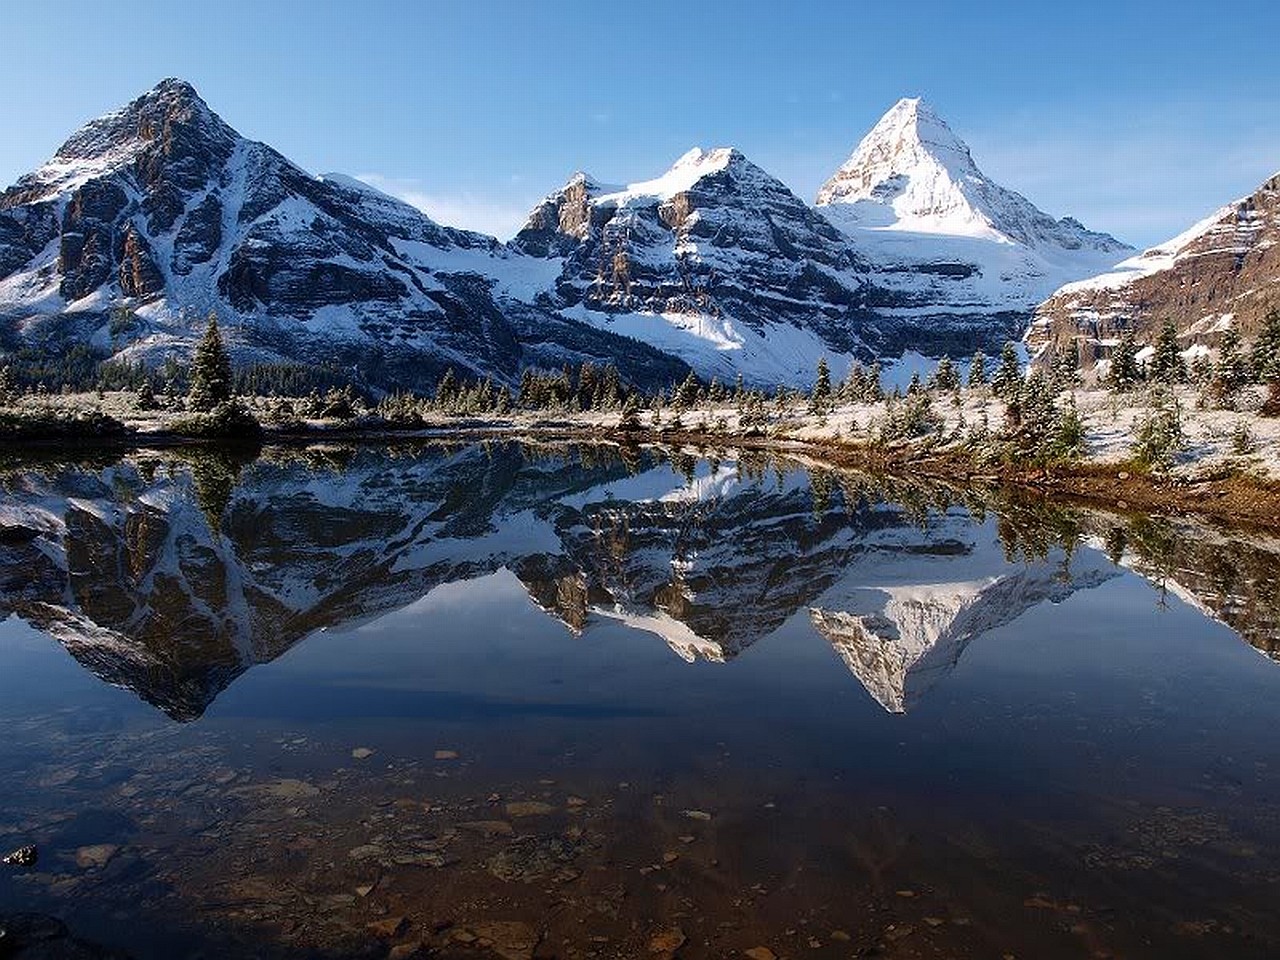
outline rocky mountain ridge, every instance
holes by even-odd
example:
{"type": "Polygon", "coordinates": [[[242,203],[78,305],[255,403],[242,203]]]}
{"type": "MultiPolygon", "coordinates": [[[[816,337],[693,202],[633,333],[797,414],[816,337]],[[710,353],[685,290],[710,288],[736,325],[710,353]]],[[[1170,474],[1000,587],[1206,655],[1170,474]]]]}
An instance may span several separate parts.
{"type": "Polygon", "coordinates": [[[206,106],[189,83],[168,79],[125,107],[86,125],[66,142],[49,162],[0,195],[0,347],[55,351],[86,343],[100,355],[155,364],[164,357],[188,352],[210,309],[220,313],[237,361],[330,366],[383,386],[432,387],[446,366],[472,376],[514,381],[524,365],[609,359],[633,379],[660,384],[682,375],[683,365],[647,347],[538,310],[518,295],[519,271],[505,268],[514,255],[491,237],[438,225],[417,209],[346,177],[313,177],[267,146],[241,137],[206,106]]]}
{"type": "Polygon", "coordinates": [[[1216,347],[1224,331],[1233,324],[1247,339],[1257,331],[1268,310],[1280,305],[1280,176],[1276,174],[1249,195],[1224,206],[1183,233],[1122,262],[1110,271],[1064,286],[1038,307],[1025,340],[1035,356],[1051,356],[1077,345],[1085,365],[1107,357],[1125,332],[1131,332],[1139,344],[1153,344],[1165,320],[1173,320],[1186,351],[1216,347]]]}

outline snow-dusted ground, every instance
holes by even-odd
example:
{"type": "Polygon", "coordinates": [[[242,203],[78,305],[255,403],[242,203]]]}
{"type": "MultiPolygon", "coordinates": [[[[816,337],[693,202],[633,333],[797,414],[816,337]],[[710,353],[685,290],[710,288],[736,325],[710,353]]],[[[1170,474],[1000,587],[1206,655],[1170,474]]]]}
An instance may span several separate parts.
{"type": "MultiPolygon", "coordinates": [[[[1267,480],[1280,481],[1280,418],[1261,418],[1256,413],[1265,397],[1262,388],[1254,386],[1242,391],[1235,411],[1201,407],[1197,390],[1187,386],[1175,392],[1186,442],[1170,472],[1175,476],[1191,477],[1231,466],[1267,480]],[[1242,425],[1249,434],[1251,451],[1243,454],[1237,451],[1236,434],[1242,425]]],[[[1133,441],[1141,421],[1152,413],[1151,400],[1143,390],[1123,395],[1092,388],[1071,391],[1086,431],[1089,463],[1122,463],[1133,458],[1133,441]]],[[[770,439],[857,445],[873,439],[888,410],[886,403],[848,403],[836,405],[825,418],[812,415],[804,402],[794,401],[781,411],[771,398],[764,406],[769,419],[767,434],[770,439]]],[[[456,417],[440,412],[429,426],[435,429],[475,428],[478,423],[508,430],[582,429],[596,431],[604,438],[612,435],[620,416],[617,410],[571,412],[519,411],[500,417],[456,417]]],[[[962,435],[984,423],[997,434],[1005,421],[1005,403],[985,389],[962,389],[955,397],[934,394],[932,409],[943,421],[942,436],[962,435]]],[[[176,414],[136,410],[133,392],[108,392],[101,400],[92,394],[24,398],[20,403],[27,408],[46,406],[65,411],[99,409],[142,432],[161,431],[176,414]]],[[[728,442],[741,435],[740,416],[734,402],[717,403],[681,412],[680,423],[685,431],[721,433],[728,442]]],[[[660,427],[670,428],[676,413],[669,405],[661,410],[660,427]]],[[[653,411],[643,410],[639,418],[646,431],[653,425],[653,411]]],[[[340,424],[309,421],[314,426],[336,427],[340,424]]]]}

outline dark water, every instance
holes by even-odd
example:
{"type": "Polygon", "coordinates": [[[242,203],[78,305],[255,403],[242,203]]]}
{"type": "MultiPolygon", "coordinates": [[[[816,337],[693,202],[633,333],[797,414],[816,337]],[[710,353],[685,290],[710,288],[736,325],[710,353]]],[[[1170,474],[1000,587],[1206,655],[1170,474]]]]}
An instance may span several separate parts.
{"type": "Polygon", "coordinates": [[[31,910],[61,918],[74,934],[143,956],[404,956],[417,944],[444,957],[733,956],[764,946],[780,957],[1268,957],[1280,954],[1280,545],[1242,533],[815,468],[775,458],[501,444],[396,450],[272,450],[250,463],[230,453],[165,451],[81,463],[11,464],[3,474],[0,525],[0,848],[39,845],[36,866],[0,868],[0,914],[31,910]]]}

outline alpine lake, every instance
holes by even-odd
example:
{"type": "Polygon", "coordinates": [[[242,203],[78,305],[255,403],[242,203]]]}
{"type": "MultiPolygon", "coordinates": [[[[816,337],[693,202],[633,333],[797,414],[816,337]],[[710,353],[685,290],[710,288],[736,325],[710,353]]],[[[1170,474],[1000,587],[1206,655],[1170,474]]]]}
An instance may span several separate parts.
{"type": "Polygon", "coordinates": [[[4,460],[0,483],[0,855],[34,845],[34,862],[0,866],[0,956],[527,958],[539,957],[1276,958],[1280,943],[1280,538],[1177,519],[1106,511],[1013,492],[863,474],[779,454],[512,441],[133,451],[4,460]]]}

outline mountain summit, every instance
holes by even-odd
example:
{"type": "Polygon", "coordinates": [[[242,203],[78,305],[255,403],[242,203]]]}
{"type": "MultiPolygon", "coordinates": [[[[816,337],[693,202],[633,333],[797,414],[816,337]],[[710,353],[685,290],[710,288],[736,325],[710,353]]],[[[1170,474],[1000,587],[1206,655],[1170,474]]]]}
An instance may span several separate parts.
{"type": "Polygon", "coordinates": [[[897,102],[866,135],[850,157],[821,188],[816,199],[817,206],[850,205],[843,215],[849,225],[961,236],[1025,245],[1034,249],[1054,247],[1066,250],[1095,250],[1109,254],[1130,249],[1111,236],[1087,230],[1073,218],[1053,219],[1019,194],[992,181],[979,170],[968,147],[928,103],[919,98],[905,98],[897,102]]]}
{"type": "Polygon", "coordinates": [[[938,333],[946,332],[945,350],[955,355],[966,345],[999,351],[1002,341],[1020,336],[1037,304],[1063,284],[1089,276],[1125,257],[1132,249],[1109,235],[1090,231],[1072,218],[1053,219],[1021,195],[990,180],[979,168],[966,144],[928,103],[916,97],[898,101],[879,121],[817,194],[816,209],[846,234],[871,267],[869,305],[879,316],[895,318],[903,348],[936,356],[938,333]]]}
{"type": "Polygon", "coordinates": [[[839,375],[854,357],[869,360],[886,341],[862,308],[866,271],[848,239],[780,182],[732,147],[690,149],[658,177],[622,186],[606,186],[581,172],[537,205],[510,246],[527,255],[555,259],[560,269],[547,302],[560,312],[604,330],[636,337],[680,358],[704,376],[731,379],[740,372],[750,383],[810,383],[819,358],[826,357],[839,375]]]}

